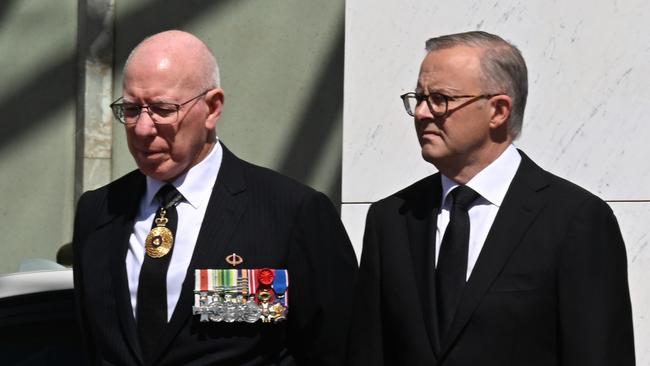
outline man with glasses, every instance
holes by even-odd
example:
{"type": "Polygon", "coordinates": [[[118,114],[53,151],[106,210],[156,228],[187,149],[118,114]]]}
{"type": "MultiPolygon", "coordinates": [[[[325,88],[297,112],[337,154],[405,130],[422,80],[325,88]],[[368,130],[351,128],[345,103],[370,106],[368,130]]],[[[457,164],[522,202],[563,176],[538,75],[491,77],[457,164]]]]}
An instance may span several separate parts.
{"type": "Polygon", "coordinates": [[[368,211],[351,337],[350,358],[351,365],[447,365],[452,366],[555,365],[634,365],[634,350],[630,299],[628,290],[625,248],[615,216],[605,202],[574,184],[546,172],[512,144],[521,131],[527,92],[527,68],[519,50],[498,36],[483,32],[469,32],[428,39],[415,91],[401,96],[406,111],[413,119],[423,158],[438,168],[438,172],[372,205],[368,211]]]}
{"type": "Polygon", "coordinates": [[[103,187],[83,194],[78,203],[74,232],[74,275],[78,309],[90,364],[135,365],[340,365],[344,358],[357,261],[334,206],[323,194],[269,170],[244,162],[233,155],[219,140],[215,131],[225,101],[216,60],[205,44],[190,33],[169,30],[147,38],[134,49],[125,64],[122,96],[110,105],[116,119],[124,125],[129,149],[139,169],[103,187]]]}

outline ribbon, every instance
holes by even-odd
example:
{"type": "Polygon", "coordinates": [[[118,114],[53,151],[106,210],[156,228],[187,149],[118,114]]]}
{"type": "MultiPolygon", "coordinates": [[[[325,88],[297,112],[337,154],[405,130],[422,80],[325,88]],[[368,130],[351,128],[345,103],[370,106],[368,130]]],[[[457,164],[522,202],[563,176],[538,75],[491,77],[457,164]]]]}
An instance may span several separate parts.
{"type": "Polygon", "coordinates": [[[288,294],[287,291],[289,283],[288,280],[288,271],[285,269],[276,269],[275,272],[275,278],[272,286],[275,292],[277,300],[285,306],[288,304],[287,297],[288,294]]]}

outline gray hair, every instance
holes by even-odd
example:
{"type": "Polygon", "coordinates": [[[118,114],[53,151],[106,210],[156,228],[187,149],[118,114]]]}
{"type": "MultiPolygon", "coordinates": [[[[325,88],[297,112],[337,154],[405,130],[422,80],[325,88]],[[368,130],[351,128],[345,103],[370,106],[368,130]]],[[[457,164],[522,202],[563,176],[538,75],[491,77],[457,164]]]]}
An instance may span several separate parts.
{"type": "Polygon", "coordinates": [[[521,132],[528,90],[527,68],[523,57],[517,47],[496,35],[481,31],[472,31],[448,35],[432,38],[426,41],[426,51],[430,52],[462,45],[470,47],[475,47],[484,50],[481,57],[481,82],[484,88],[490,89],[486,93],[502,92],[510,96],[513,100],[513,107],[509,119],[508,128],[513,139],[519,136],[521,132]]]}

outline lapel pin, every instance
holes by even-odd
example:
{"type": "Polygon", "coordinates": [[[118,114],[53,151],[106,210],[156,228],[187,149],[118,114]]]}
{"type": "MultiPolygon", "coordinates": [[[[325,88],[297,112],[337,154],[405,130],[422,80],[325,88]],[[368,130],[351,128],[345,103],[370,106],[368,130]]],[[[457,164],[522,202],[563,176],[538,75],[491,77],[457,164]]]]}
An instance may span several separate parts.
{"type": "Polygon", "coordinates": [[[243,258],[235,253],[231,253],[233,254],[227,256],[226,258],[226,262],[232,266],[235,267],[243,262],[243,258]]]}

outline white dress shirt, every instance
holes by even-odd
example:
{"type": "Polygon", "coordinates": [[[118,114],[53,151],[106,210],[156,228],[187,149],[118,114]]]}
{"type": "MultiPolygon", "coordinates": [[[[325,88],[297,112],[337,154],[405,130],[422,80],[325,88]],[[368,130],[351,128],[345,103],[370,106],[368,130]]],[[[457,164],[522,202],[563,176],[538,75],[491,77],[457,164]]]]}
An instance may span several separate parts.
{"type": "MultiPolygon", "coordinates": [[[[178,217],[177,227],[172,255],[167,273],[167,319],[170,320],[174,309],[179,298],[182,286],[194,249],[208,203],[212,192],[213,186],[219,172],[223,154],[222,146],[217,142],[208,156],[172,183],[185,199],[176,206],[178,217]]],[[[146,192],[141,200],[138,213],[135,219],[133,231],[129,239],[129,247],[126,258],[126,265],[131,302],[134,316],[136,318],[138,284],[141,267],[145,256],[145,240],[151,228],[154,216],[159,207],[159,203],[155,196],[159,189],[166,183],[146,177],[146,192]]]]}
{"type": "MultiPolygon", "coordinates": [[[[521,157],[514,146],[510,145],[498,158],[472,178],[466,185],[481,195],[472,205],[468,211],[470,222],[470,232],[468,252],[468,259],[466,280],[468,280],[474,267],[492,225],[508,189],[513,179],[521,161],[521,157]]],[[[450,193],[458,184],[446,176],[441,175],[442,183],[442,207],[437,217],[436,240],[436,266],[444,233],[449,222],[452,199],[450,193]]]]}

